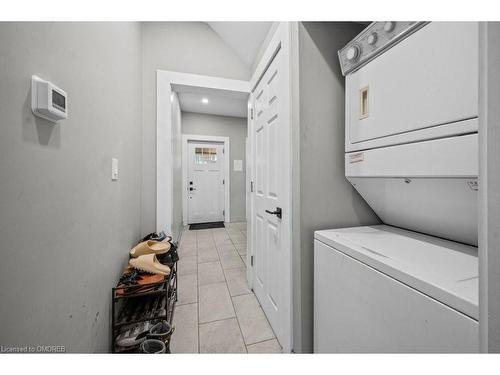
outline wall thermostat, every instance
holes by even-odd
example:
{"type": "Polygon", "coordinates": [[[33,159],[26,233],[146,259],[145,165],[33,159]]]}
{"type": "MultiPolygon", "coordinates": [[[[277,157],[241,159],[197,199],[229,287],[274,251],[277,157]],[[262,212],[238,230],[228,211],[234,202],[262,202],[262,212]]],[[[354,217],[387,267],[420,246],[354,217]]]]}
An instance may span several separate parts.
{"type": "Polygon", "coordinates": [[[31,93],[31,103],[32,111],[34,115],[48,120],[52,122],[57,122],[60,120],[67,118],[68,106],[67,93],[50,82],[44,80],[34,75],[32,76],[31,93]]]}

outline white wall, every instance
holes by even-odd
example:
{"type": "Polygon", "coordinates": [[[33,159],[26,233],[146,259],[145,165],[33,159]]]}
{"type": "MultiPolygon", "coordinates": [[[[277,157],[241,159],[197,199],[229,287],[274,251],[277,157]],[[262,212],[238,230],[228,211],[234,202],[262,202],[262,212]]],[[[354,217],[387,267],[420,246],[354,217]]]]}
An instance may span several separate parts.
{"type": "Polygon", "coordinates": [[[295,138],[294,153],[298,166],[294,171],[299,185],[294,187],[294,216],[297,212],[301,219],[293,222],[301,228],[294,227],[294,286],[294,350],[301,352],[311,352],[313,340],[313,235],[316,230],[375,224],[381,223],[376,215],[345,178],[344,163],[345,96],[344,83],[338,60],[337,51],[362,30],[363,26],[354,23],[340,22],[302,22],[294,29],[298,33],[292,41],[292,49],[296,51],[294,59],[299,61],[292,61],[295,92],[294,107],[298,112],[299,120],[294,129],[295,138]]]}
{"type": "Polygon", "coordinates": [[[246,149],[247,119],[242,118],[182,112],[182,134],[204,135],[229,137],[230,147],[229,153],[230,163],[230,217],[232,222],[246,221],[246,170],[245,166],[246,160],[246,149]],[[233,166],[234,159],[243,160],[243,171],[234,171],[233,166]]]}
{"type": "Polygon", "coordinates": [[[110,328],[110,292],[128,259],[128,251],[140,237],[141,119],[141,31],[139,23],[16,23],[0,23],[0,286],[0,345],[63,345],[71,352],[103,352],[109,350],[110,328]],[[56,126],[33,116],[30,109],[30,78],[33,73],[52,81],[68,93],[69,118],[56,126]],[[119,158],[119,181],[111,181],[111,157],[119,158]]]}
{"type": "Polygon", "coordinates": [[[143,168],[142,187],[142,232],[144,233],[156,230],[155,224],[156,212],[156,70],[158,69],[245,80],[250,79],[250,71],[236,55],[207,24],[199,22],[147,22],[142,24],[142,37],[143,89],[142,93],[143,105],[143,128],[142,139],[143,149],[142,164],[143,168]]]}

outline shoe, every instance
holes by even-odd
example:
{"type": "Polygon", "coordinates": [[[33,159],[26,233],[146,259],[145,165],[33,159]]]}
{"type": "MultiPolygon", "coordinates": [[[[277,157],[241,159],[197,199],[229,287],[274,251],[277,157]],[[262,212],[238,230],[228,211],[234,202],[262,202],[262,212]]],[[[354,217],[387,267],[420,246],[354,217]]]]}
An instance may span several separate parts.
{"type": "Polygon", "coordinates": [[[152,326],[152,322],[142,322],[133,326],[129,329],[117,336],[115,341],[118,346],[125,347],[131,347],[139,344],[145,340],[152,326]]]}
{"type": "Polygon", "coordinates": [[[170,273],[170,268],[167,266],[160,263],[157,258],[155,254],[145,254],[147,255],[142,255],[136,258],[130,259],[129,263],[133,268],[144,271],[150,273],[163,275],[168,276],[170,273]]]}
{"type": "Polygon", "coordinates": [[[144,293],[155,290],[157,286],[156,284],[161,282],[165,280],[165,276],[160,274],[147,274],[139,272],[138,270],[132,269],[132,271],[124,273],[121,278],[116,290],[116,295],[119,296],[134,294],[144,293]]]}
{"type": "Polygon", "coordinates": [[[153,232],[145,236],[140,242],[143,242],[148,240],[152,240],[160,242],[167,240],[164,242],[171,242],[172,238],[171,236],[167,236],[164,231],[159,232],[161,233],[157,233],[153,232]]]}
{"type": "Polygon", "coordinates": [[[159,242],[151,240],[147,240],[138,244],[134,248],[130,250],[131,257],[136,258],[143,255],[150,254],[162,254],[167,253],[170,249],[171,245],[167,242],[159,242]]]}
{"type": "Polygon", "coordinates": [[[172,241],[172,237],[171,236],[167,236],[164,231],[159,232],[161,233],[152,236],[151,239],[154,240],[161,242],[170,242],[172,241]]]}
{"type": "Polygon", "coordinates": [[[171,250],[168,253],[157,256],[158,261],[162,264],[166,265],[172,268],[179,259],[177,252],[171,250]]]}
{"type": "Polygon", "coordinates": [[[178,261],[179,260],[178,249],[178,244],[176,243],[171,243],[171,252],[170,250],[172,260],[174,263],[178,261]]]}
{"type": "Polygon", "coordinates": [[[177,250],[177,244],[175,243],[171,243],[171,245],[170,249],[167,253],[156,256],[160,263],[167,265],[171,268],[173,267],[175,263],[179,260],[179,256],[177,250]]]}
{"type": "Polygon", "coordinates": [[[161,321],[157,323],[152,327],[151,327],[150,331],[147,336],[147,339],[154,339],[159,340],[164,342],[170,337],[173,332],[173,329],[171,325],[165,320],[161,320],[161,321]]]}
{"type": "Polygon", "coordinates": [[[159,340],[151,339],[147,339],[142,342],[140,346],[139,350],[141,353],[150,354],[162,354],[166,352],[166,348],[165,343],[159,340]]]}

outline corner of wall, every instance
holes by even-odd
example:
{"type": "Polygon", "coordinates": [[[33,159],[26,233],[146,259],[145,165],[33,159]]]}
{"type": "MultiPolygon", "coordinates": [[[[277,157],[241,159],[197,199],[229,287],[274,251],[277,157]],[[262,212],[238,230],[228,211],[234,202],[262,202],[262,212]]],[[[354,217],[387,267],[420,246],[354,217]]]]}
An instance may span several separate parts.
{"type": "Polygon", "coordinates": [[[280,22],[272,22],[272,24],[267,34],[258,51],[250,69],[250,77],[253,77],[254,74],[256,69],[270,42],[275,33],[278,28],[280,22]]]}
{"type": "Polygon", "coordinates": [[[314,230],[373,224],[380,222],[373,211],[345,179],[344,160],[345,143],[344,90],[344,82],[339,65],[337,51],[361,30],[363,26],[345,22],[301,22],[297,24],[298,32],[298,43],[298,66],[296,75],[300,88],[298,102],[299,129],[295,137],[298,143],[297,166],[299,192],[295,204],[300,207],[298,229],[300,236],[297,262],[300,266],[301,318],[295,323],[302,328],[301,338],[302,352],[313,352],[313,319],[314,271],[313,267],[314,249],[314,230]],[[315,181],[322,181],[321,185],[315,181]]]}

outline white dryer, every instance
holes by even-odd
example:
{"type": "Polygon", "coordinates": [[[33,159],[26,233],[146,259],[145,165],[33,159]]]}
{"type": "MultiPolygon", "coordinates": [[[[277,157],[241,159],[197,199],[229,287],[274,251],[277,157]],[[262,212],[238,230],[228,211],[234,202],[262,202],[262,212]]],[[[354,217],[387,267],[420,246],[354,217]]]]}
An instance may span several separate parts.
{"type": "Polygon", "coordinates": [[[467,22],[374,22],[338,53],[346,78],[346,109],[345,176],[386,225],[381,227],[339,229],[315,232],[315,311],[314,331],[315,352],[474,352],[478,350],[477,307],[478,286],[477,246],[478,153],[478,24],[467,22]]]}

